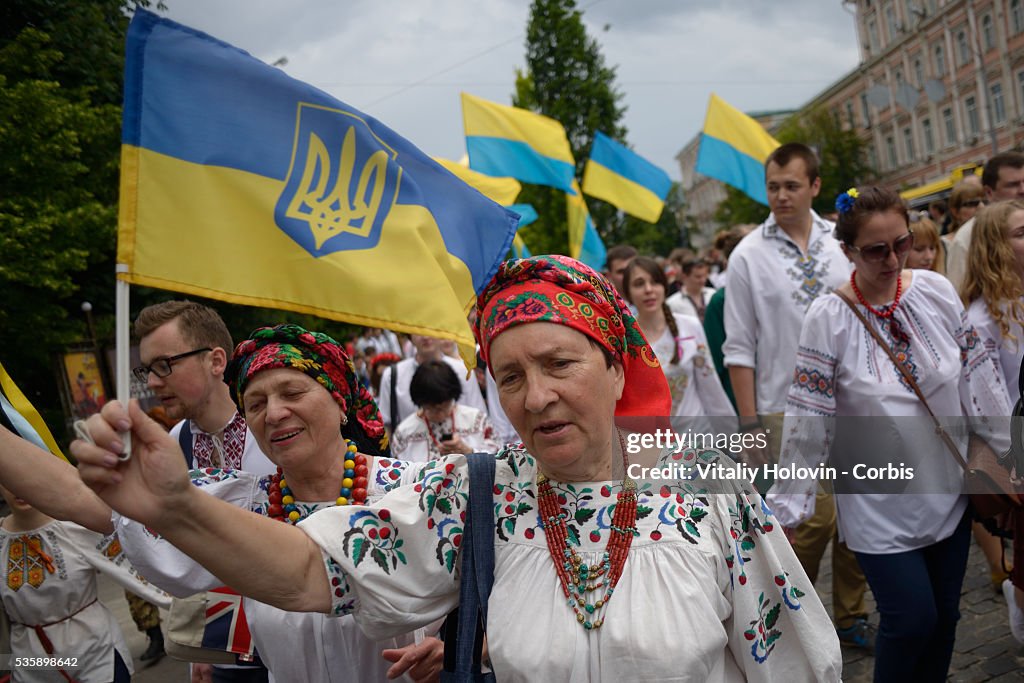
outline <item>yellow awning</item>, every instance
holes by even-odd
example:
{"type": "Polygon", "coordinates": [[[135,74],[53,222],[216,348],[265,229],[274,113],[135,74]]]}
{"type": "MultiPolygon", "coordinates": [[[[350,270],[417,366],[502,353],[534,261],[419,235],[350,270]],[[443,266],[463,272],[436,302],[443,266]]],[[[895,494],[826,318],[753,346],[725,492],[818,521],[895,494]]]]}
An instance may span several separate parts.
{"type": "Polygon", "coordinates": [[[933,194],[944,192],[951,189],[954,183],[951,179],[947,177],[900,193],[901,197],[909,202],[933,194]]]}

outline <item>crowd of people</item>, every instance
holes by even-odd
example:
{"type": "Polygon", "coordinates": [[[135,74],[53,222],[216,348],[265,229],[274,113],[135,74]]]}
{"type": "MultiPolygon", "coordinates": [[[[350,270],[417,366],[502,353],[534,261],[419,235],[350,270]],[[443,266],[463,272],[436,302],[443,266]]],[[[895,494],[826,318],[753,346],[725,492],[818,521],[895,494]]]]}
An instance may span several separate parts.
{"type": "Polygon", "coordinates": [[[293,324],[258,329],[236,347],[220,316],[201,304],[173,300],[143,309],[134,323],[142,364],[133,371],[158,397],[171,433],[136,406],[111,401],[85,423],[73,448],[79,471],[0,428],[0,478],[14,513],[0,524],[7,581],[0,589],[16,652],[41,654],[77,636],[97,655],[74,680],[129,680],[131,663],[119,638],[92,639],[89,620],[109,620],[94,604],[94,589],[50,567],[56,557],[89,559],[97,547],[130,589],[173,610],[198,594],[204,607],[234,591],[253,642],[243,653],[198,634],[206,649],[232,651],[229,662],[193,665],[194,681],[436,680],[445,657],[439,632],[471,583],[485,594],[478,658],[501,680],[840,681],[843,645],[873,653],[875,681],[945,681],[952,656],[971,535],[988,559],[993,589],[1005,595],[1012,635],[1024,643],[1024,542],[1011,546],[975,520],[955,454],[979,446],[1006,453],[1024,345],[1024,153],[1001,153],[953,190],[946,214],[918,215],[889,187],[850,187],[825,217],[812,210],[822,184],[813,150],[795,142],[777,148],[764,165],[770,213],[763,224],[729,227],[702,253],[680,249],[662,258],[621,244],[608,250],[604,274],[559,255],[507,261],[480,295],[471,320],[478,344],[478,371],[468,372],[449,341],[371,328],[343,342],[293,324]],[[826,477],[773,477],[785,466],[818,469],[845,464],[915,471],[914,484],[856,486],[826,477]],[[632,431],[665,427],[680,433],[717,433],[745,437],[740,451],[698,446],[626,448],[632,431]],[[651,481],[632,471],[680,465],[757,475],[651,481]],[[34,594],[12,584],[12,568],[66,596],[38,616],[30,611],[34,594]],[[484,476],[492,529],[470,535],[474,482],[484,476]],[[813,590],[822,556],[832,547],[832,619],[813,590]],[[459,561],[493,552],[493,574],[482,585],[459,561]],[[970,427],[940,434],[930,416],[970,427]],[[480,458],[494,460],[494,473],[481,475],[480,458]],[[877,621],[865,606],[869,590],[878,608],[877,621]]]}

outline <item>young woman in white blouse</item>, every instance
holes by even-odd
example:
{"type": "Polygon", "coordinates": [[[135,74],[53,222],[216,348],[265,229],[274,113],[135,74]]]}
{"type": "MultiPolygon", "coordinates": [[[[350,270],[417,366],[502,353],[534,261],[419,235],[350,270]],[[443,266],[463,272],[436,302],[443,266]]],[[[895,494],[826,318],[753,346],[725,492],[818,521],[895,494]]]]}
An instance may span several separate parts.
{"type": "MultiPolygon", "coordinates": [[[[954,646],[960,594],[969,550],[970,521],[961,468],[942,441],[915,390],[865,325],[870,325],[905,368],[940,419],[1008,415],[1010,410],[1003,380],[966,320],[964,308],[948,280],[927,270],[903,270],[913,243],[906,206],[895,192],[871,186],[845,193],[839,197],[836,234],[855,269],[850,281],[812,304],[802,327],[793,382],[788,397],[781,465],[833,465],[836,469],[835,491],[853,494],[836,496],[841,537],[855,553],[876,599],[881,618],[876,647],[874,681],[944,681],[954,646]],[[871,476],[865,465],[877,468],[873,479],[853,480],[853,475],[871,476]]],[[[817,484],[813,479],[777,480],[768,502],[784,527],[795,527],[812,515],[817,484]]],[[[1006,434],[997,435],[980,420],[974,428],[998,451],[1009,443],[1006,434]]],[[[961,453],[966,453],[967,433],[950,432],[961,453]]]]}
{"type": "MultiPolygon", "coordinates": [[[[1024,200],[1010,200],[986,207],[977,215],[968,256],[967,270],[961,293],[964,303],[968,305],[968,319],[975,328],[993,363],[1000,369],[1010,395],[1016,398],[1021,361],[1024,356],[1024,200]]],[[[1024,643],[1024,538],[1017,537],[1015,544],[1015,560],[1010,567],[1010,579],[1001,582],[1000,588],[1007,600],[1014,637],[1024,643]]],[[[994,584],[997,578],[1005,578],[1002,544],[997,541],[993,546],[997,552],[986,551],[994,584]]],[[[1016,528],[1024,529],[1024,515],[1020,515],[1016,528]]]]}
{"type": "MultiPolygon", "coordinates": [[[[654,259],[640,256],[634,259],[627,269],[624,281],[626,297],[637,309],[637,319],[641,329],[650,342],[668,380],[673,400],[673,415],[700,418],[706,416],[735,417],[735,411],[725,392],[717,375],[702,325],[698,317],[673,313],[666,302],[667,277],[654,259]]],[[[692,425],[704,428],[709,427],[706,420],[692,425]]]]}

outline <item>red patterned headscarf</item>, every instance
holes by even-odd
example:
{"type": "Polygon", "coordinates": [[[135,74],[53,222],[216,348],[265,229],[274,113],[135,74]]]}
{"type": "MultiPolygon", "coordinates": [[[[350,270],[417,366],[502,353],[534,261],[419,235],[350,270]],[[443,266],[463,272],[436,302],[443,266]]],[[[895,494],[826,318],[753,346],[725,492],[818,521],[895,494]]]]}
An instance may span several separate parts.
{"type": "Polygon", "coordinates": [[[547,322],[565,325],[593,339],[624,365],[625,386],[615,412],[617,417],[634,416],[661,417],[671,415],[671,397],[668,385],[658,360],[626,303],[611,283],[586,265],[565,256],[549,255],[507,261],[500,266],[495,276],[478,298],[475,333],[484,361],[489,363],[489,348],[495,338],[510,327],[535,322],[547,322]]]}
{"type": "Polygon", "coordinates": [[[389,455],[388,439],[378,407],[369,392],[357,379],[352,362],[341,346],[327,334],[309,331],[293,323],[256,329],[248,339],[237,346],[225,374],[234,402],[243,410],[243,397],[246,386],[253,376],[262,371],[279,368],[289,368],[303,373],[315,380],[325,388],[339,405],[346,419],[341,428],[341,435],[356,442],[360,452],[372,455],[389,455]]]}

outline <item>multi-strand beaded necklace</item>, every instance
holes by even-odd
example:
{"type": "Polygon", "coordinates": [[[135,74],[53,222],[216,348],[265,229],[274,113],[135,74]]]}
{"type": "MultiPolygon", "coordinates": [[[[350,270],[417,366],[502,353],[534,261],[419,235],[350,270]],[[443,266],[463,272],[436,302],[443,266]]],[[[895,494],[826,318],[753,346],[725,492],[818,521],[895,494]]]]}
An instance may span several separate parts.
{"type": "MultiPolygon", "coordinates": [[[[538,501],[542,525],[547,541],[548,548],[568,604],[576,615],[577,622],[586,630],[599,629],[604,623],[604,611],[622,574],[633,538],[636,533],[637,493],[636,484],[629,476],[624,476],[622,488],[618,495],[610,529],[610,536],[600,562],[595,565],[586,564],[569,542],[566,522],[567,514],[563,511],[557,495],[546,476],[538,474],[538,501]]],[[[628,471],[625,446],[620,433],[619,437],[625,471],[628,471]]]]}
{"type": "MultiPolygon", "coordinates": [[[[366,456],[357,452],[357,445],[349,439],[344,464],[345,471],[338,497],[334,503],[339,506],[352,504],[357,505],[365,504],[367,497],[368,469],[366,456]]],[[[268,489],[269,506],[267,512],[268,517],[293,524],[300,522],[304,515],[299,510],[291,490],[283,476],[282,468],[278,467],[276,474],[272,476],[268,489]]]]}

